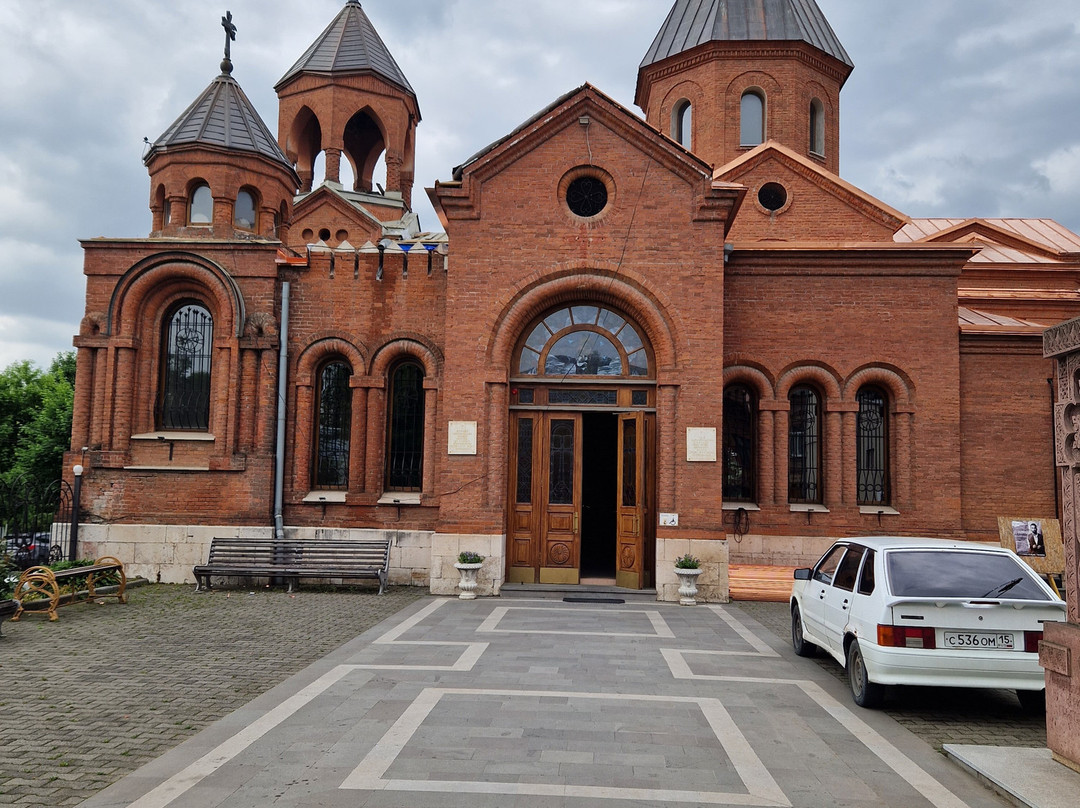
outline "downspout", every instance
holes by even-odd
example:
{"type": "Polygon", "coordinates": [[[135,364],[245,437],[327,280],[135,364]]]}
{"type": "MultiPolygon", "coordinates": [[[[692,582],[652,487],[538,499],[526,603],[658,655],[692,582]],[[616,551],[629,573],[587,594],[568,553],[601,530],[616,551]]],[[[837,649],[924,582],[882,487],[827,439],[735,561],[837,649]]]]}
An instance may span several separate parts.
{"type": "Polygon", "coordinates": [[[278,377],[277,419],[274,482],[274,530],[275,538],[280,540],[285,538],[283,520],[283,492],[285,449],[285,436],[287,409],[286,405],[287,383],[290,282],[282,282],[282,295],[278,377]]]}

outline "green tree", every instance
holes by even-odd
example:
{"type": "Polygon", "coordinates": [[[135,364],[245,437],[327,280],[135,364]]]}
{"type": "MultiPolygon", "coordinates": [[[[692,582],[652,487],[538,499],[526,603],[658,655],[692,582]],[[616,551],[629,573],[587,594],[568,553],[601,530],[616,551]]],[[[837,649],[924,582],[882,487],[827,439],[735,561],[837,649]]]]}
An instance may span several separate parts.
{"type": "Polygon", "coordinates": [[[43,487],[62,476],[62,458],[70,443],[75,367],[75,352],[62,352],[54,359],[48,371],[43,372],[27,361],[13,364],[0,373],[0,481],[9,482],[24,474],[43,487]]]}

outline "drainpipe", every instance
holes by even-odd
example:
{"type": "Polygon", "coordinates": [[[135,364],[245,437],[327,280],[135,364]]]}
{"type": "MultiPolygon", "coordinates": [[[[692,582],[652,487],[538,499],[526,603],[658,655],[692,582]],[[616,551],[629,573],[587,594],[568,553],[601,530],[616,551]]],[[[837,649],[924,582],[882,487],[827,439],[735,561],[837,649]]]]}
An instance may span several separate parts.
{"type": "Polygon", "coordinates": [[[278,378],[277,423],[274,480],[274,530],[275,538],[280,540],[285,538],[283,520],[283,492],[285,445],[287,379],[290,282],[282,282],[282,295],[278,378]]]}

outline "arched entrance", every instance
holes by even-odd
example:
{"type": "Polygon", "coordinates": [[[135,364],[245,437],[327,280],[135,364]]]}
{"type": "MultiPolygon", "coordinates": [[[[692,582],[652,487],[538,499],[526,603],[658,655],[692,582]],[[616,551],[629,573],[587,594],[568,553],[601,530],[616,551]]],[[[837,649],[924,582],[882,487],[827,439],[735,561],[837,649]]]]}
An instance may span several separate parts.
{"type": "Polygon", "coordinates": [[[514,352],[511,380],[507,550],[507,581],[522,583],[609,583],[636,589],[653,585],[655,546],[655,362],[639,327],[614,310],[599,305],[583,304],[559,307],[529,325],[514,352]]]}

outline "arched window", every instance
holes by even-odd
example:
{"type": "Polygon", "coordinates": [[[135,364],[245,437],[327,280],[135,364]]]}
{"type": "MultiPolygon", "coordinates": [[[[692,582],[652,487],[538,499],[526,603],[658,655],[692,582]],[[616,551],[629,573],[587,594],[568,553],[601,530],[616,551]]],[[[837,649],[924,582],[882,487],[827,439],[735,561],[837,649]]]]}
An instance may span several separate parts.
{"type": "Polygon", "coordinates": [[[319,373],[318,399],[316,412],[314,464],[314,485],[320,489],[344,489],[348,487],[348,474],[350,455],[351,411],[351,396],[350,381],[352,370],[344,361],[334,360],[324,365],[319,373]]]}
{"type": "Polygon", "coordinates": [[[740,146],[757,146],[765,141],[765,97],[759,90],[748,90],[741,96],[740,113],[740,146]]]}
{"type": "Polygon", "coordinates": [[[213,211],[214,203],[210,188],[207,184],[203,183],[194,187],[191,192],[188,221],[189,225],[198,226],[206,226],[213,224],[213,211]]]}
{"type": "Polygon", "coordinates": [[[804,385],[793,388],[789,396],[788,499],[794,503],[822,503],[822,483],[821,408],[820,397],[814,388],[804,385]]]}
{"type": "Polygon", "coordinates": [[[887,505],[890,500],[888,441],[887,398],[883,391],[876,387],[863,387],[858,392],[856,398],[859,408],[857,418],[857,500],[859,505],[887,505]]]}
{"type": "Polygon", "coordinates": [[[823,103],[817,97],[810,101],[809,118],[809,125],[810,139],[809,150],[813,155],[824,156],[825,150],[825,120],[823,103]]]}
{"type": "Polygon", "coordinates": [[[425,416],[423,383],[424,371],[416,362],[406,361],[393,368],[390,376],[386,477],[386,490],[421,491],[425,416]]]}
{"type": "Polygon", "coordinates": [[[686,99],[681,99],[674,105],[672,116],[672,138],[689,151],[692,147],[692,106],[690,101],[686,99]]]}
{"type": "Polygon", "coordinates": [[[723,434],[722,439],[723,469],[723,500],[735,502],[754,502],[756,498],[755,429],[757,411],[756,399],[752,390],[742,383],[726,386],[723,396],[723,434]]]}
{"type": "Polygon", "coordinates": [[[533,328],[521,349],[517,374],[532,376],[619,376],[646,377],[650,375],[650,362],[647,349],[640,334],[625,318],[608,309],[590,305],[579,305],[560,309],[548,315],[533,328]]]}
{"type": "Polygon", "coordinates": [[[192,430],[207,431],[209,427],[211,372],[213,341],[213,321],[210,312],[198,302],[188,301],[175,308],[165,320],[163,337],[159,404],[158,411],[158,427],[163,430],[192,430]]]}
{"type": "Polygon", "coordinates": [[[256,231],[256,203],[254,195],[249,190],[240,190],[236,200],[234,216],[234,225],[237,229],[249,231],[256,231]]]}

